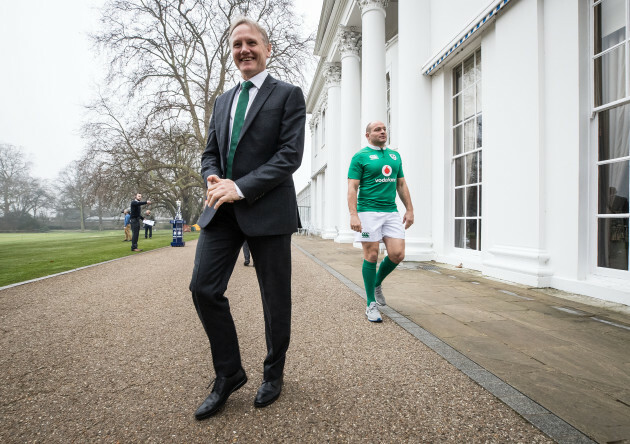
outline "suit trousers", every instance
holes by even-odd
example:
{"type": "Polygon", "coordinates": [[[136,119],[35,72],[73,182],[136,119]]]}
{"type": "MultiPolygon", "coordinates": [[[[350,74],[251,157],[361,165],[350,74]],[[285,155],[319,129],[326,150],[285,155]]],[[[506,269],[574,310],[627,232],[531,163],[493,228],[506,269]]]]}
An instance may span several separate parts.
{"type": "Polygon", "coordinates": [[[265,381],[274,380],[282,376],[290,337],[291,311],[291,234],[268,236],[247,237],[241,230],[234,215],[233,204],[226,203],[220,207],[212,220],[202,231],[198,240],[192,279],[190,287],[194,304],[210,343],[214,368],[216,376],[231,376],[241,368],[241,358],[236,329],[225,293],[243,242],[247,240],[253,258],[261,295],[264,318],[267,355],[264,361],[263,376],[265,381]]]}
{"type": "Polygon", "coordinates": [[[138,241],[140,229],[140,218],[134,218],[132,217],[130,221],[132,236],[131,243],[132,241],[131,250],[137,249],[138,247],[138,241]]]}

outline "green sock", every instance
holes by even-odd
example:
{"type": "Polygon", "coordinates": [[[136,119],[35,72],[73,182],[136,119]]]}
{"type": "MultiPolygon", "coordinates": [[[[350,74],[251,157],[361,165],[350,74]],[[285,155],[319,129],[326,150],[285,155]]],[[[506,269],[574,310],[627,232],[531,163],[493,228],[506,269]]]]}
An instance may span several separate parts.
{"type": "Polygon", "coordinates": [[[376,275],[375,283],[375,287],[380,285],[387,275],[388,275],[399,265],[391,261],[387,255],[382,261],[378,269],[378,273],[376,275]]]}
{"type": "Polygon", "coordinates": [[[364,259],[362,268],[362,272],[366,294],[367,304],[369,306],[371,302],[375,302],[374,290],[375,286],[374,285],[376,274],[376,263],[369,262],[364,259]]]}

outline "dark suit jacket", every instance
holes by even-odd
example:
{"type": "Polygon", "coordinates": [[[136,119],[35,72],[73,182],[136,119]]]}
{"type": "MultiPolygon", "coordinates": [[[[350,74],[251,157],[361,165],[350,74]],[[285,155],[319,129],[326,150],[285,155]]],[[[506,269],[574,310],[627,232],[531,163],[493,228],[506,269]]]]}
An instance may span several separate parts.
{"type": "MultiPolygon", "coordinates": [[[[273,78],[269,74],[257,94],[246,116],[232,164],[232,178],[244,195],[246,199],[222,205],[234,205],[234,212],[241,230],[248,236],[288,234],[298,231],[298,219],[296,195],[292,175],[301,164],[303,153],[305,125],[305,103],[303,94],[300,88],[273,78]]],[[[206,148],[202,156],[202,175],[205,183],[212,173],[224,179],[230,140],[230,112],[238,86],[216,98],[209,128],[209,133],[206,148]]],[[[212,219],[216,210],[206,207],[198,222],[203,229],[212,219]]]]}
{"type": "Polygon", "coordinates": [[[132,218],[136,218],[141,217],[141,206],[147,204],[147,201],[138,201],[134,199],[134,200],[131,201],[130,206],[130,217],[132,218]]]}

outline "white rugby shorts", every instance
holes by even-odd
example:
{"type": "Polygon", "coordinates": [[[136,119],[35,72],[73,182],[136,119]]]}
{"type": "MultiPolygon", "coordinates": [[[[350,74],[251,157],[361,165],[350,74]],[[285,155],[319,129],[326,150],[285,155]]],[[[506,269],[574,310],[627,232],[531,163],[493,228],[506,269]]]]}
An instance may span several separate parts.
{"type": "Polygon", "coordinates": [[[401,216],[398,212],[359,212],[358,215],[361,220],[362,232],[355,232],[355,242],[381,242],[384,237],[400,239],[405,239],[405,231],[401,216]]]}

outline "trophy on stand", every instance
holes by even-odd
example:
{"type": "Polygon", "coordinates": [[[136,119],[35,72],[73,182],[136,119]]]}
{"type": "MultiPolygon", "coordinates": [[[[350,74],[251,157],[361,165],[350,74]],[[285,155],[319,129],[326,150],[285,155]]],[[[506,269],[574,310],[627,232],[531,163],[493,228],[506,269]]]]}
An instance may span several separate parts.
{"type": "Polygon", "coordinates": [[[183,239],[184,226],[185,222],[182,218],[181,211],[181,200],[176,200],[177,208],[176,214],[174,220],[169,221],[173,227],[173,241],[171,242],[171,246],[176,247],[182,247],[186,245],[183,239]]]}

